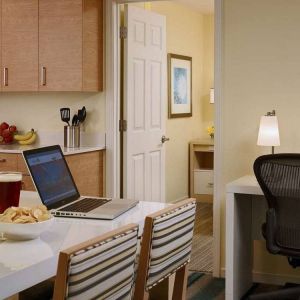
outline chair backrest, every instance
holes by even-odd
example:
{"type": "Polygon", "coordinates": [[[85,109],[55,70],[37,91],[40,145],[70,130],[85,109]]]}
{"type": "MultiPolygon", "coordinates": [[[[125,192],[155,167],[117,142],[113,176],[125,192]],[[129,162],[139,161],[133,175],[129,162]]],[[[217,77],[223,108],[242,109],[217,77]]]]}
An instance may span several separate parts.
{"type": "Polygon", "coordinates": [[[135,290],[142,295],[142,291],[149,290],[157,284],[174,273],[189,262],[191,253],[196,206],[195,199],[189,199],[173,205],[154,214],[147,216],[145,220],[144,230],[141,243],[141,249],[137,274],[136,285],[135,290]]]}
{"type": "Polygon", "coordinates": [[[300,254],[300,181],[300,154],[274,154],[272,155],[266,155],[258,157],[254,163],[254,172],[268,203],[269,209],[267,213],[267,225],[266,239],[270,244],[270,249],[275,249],[276,253],[276,247],[281,254],[291,254],[288,250],[295,250],[300,254]]]}
{"type": "Polygon", "coordinates": [[[57,273],[54,290],[54,300],[67,299],[127,299],[131,299],[131,295],[134,278],[134,267],[136,255],[138,232],[138,225],[134,224],[130,224],[119,229],[65,250],[60,253],[57,273]]]}

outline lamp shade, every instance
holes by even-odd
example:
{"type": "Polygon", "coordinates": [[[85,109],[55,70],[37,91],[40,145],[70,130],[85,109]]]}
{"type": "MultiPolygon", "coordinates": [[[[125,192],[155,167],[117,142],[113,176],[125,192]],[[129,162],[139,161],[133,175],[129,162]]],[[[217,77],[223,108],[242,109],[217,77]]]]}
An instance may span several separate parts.
{"type": "Polygon", "coordinates": [[[210,91],[210,103],[213,104],[214,104],[214,88],[211,88],[210,91]]]}
{"type": "Polygon", "coordinates": [[[278,121],[277,116],[262,116],[260,120],[260,124],[258,136],[257,145],[264,146],[278,146],[280,145],[280,141],[278,125],[278,121]]]}

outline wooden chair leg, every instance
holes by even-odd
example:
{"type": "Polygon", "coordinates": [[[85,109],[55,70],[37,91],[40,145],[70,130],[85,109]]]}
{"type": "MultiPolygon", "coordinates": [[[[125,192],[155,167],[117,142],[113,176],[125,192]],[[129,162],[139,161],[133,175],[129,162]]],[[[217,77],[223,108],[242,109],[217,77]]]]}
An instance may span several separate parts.
{"type": "Polygon", "coordinates": [[[186,298],[187,284],[188,272],[188,268],[186,264],[185,266],[180,269],[176,272],[175,281],[172,300],[185,300],[186,298]]]}
{"type": "Polygon", "coordinates": [[[140,290],[136,291],[135,291],[132,299],[135,300],[148,300],[149,298],[149,292],[140,290]]]}
{"type": "Polygon", "coordinates": [[[149,298],[149,292],[144,291],[146,292],[144,292],[143,300],[148,300],[149,298]]]}
{"type": "Polygon", "coordinates": [[[174,287],[175,276],[176,274],[174,273],[169,277],[164,280],[157,285],[152,288],[149,293],[150,297],[151,300],[172,300],[172,296],[174,287]]]}

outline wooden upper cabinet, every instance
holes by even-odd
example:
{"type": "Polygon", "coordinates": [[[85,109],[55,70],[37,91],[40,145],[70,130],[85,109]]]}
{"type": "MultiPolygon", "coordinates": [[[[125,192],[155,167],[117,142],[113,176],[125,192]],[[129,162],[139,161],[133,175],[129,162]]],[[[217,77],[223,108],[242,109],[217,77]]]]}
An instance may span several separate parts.
{"type": "Polygon", "coordinates": [[[103,0],[0,0],[0,91],[81,91],[96,92],[103,90],[103,0]]]}
{"type": "Polygon", "coordinates": [[[2,20],[2,39],[1,43],[2,59],[2,68],[1,73],[2,91],[38,91],[38,0],[2,0],[1,18],[2,20]]]}
{"type": "Polygon", "coordinates": [[[103,89],[103,0],[84,0],[83,3],[83,91],[99,91],[103,89]]]}
{"type": "MultiPolygon", "coordinates": [[[[0,32],[2,32],[2,1],[0,0],[0,13],[1,11],[0,16],[0,32]]],[[[0,67],[1,69],[2,68],[2,51],[1,53],[2,49],[2,38],[0,34],[0,54],[1,52],[0,59],[0,67]]],[[[2,74],[1,70],[0,68],[0,92],[2,91],[2,77],[1,73],[2,74]]]]}
{"type": "Polygon", "coordinates": [[[82,85],[82,21],[83,17],[82,10],[82,0],[39,0],[39,70],[40,68],[39,77],[40,81],[39,90],[44,91],[82,91],[82,85]]]}

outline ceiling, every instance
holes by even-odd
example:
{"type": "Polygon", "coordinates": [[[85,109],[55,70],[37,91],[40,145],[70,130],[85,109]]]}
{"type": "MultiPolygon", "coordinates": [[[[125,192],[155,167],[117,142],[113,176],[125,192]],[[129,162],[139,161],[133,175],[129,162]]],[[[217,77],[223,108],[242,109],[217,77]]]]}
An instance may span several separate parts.
{"type": "Polygon", "coordinates": [[[206,14],[213,14],[214,12],[214,0],[173,0],[173,1],[186,5],[195,9],[199,12],[206,14]]]}

